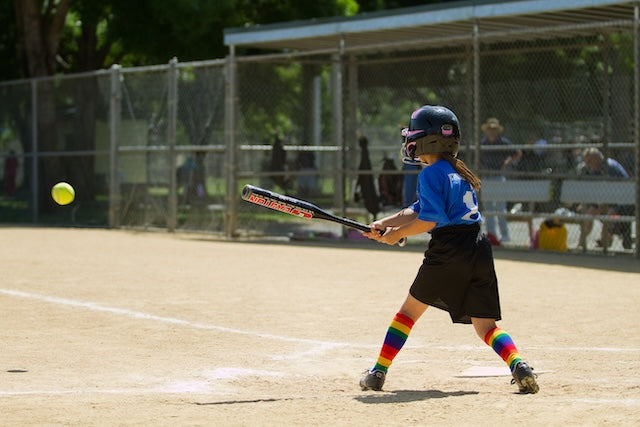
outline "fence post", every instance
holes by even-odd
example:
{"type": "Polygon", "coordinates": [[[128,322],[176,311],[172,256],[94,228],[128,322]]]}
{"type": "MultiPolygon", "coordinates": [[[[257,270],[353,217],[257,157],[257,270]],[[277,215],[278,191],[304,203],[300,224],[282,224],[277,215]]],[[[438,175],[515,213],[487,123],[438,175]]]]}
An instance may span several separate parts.
{"type": "Polygon", "coordinates": [[[465,115],[467,118],[463,127],[467,135],[471,135],[468,138],[464,137],[465,143],[464,161],[475,168],[475,151],[476,143],[475,139],[476,131],[475,129],[476,117],[474,94],[475,85],[474,68],[474,60],[475,46],[473,42],[465,49],[465,57],[467,70],[471,70],[466,73],[465,86],[466,84],[466,93],[472,94],[467,100],[465,107],[465,115]]]}
{"type": "MultiPolygon", "coordinates": [[[[346,187],[345,199],[347,206],[350,201],[352,196],[350,191],[352,182],[355,177],[355,172],[358,168],[357,158],[358,146],[357,116],[359,105],[358,63],[355,54],[351,54],[348,59],[347,66],[347,93],[348,111],[346,112],[345,139],[344,145],[349,155],[345,155],[344,161],[345,167],[345,171],[344,175],[345,179],[342,189],[346,187]],[[354,175],[350,174],[354,171],[354,175]]],[[[342,215],[346,215],[345,211],[342,215]]]]}
{"type": "Polygon", "coordinates": [[[635,257],[640,260],[640,127],[640,36],[640,6],[636,4],[634,7],[633,43],[634,47],[634,65],[633,69],[634,85],[634,126],[635,158],[635,185],[636,192],[635,203],[636,228],[635,249],[635,257]]]}
{"type": "Polygon", "coordinates": [[[31,96],[31,107],[32,113],[31,128],[32,162],[31,180],[32,190],[31,208],[32,222],[37,224],[39,217],[38,218],[39,206],[39,185],[38,162],[38,113],[37,80],[33,78],[30,82],[31,96]]]}
{"type": "Polygon", "coordinates": [[[477,19],[475,19],[473,26],[473,98],[473,115],[472,119],[473,127],[473,143],[475,148],[474,155],[474,170],[479,172],[480,166],[480,122],[480,54],[479,31],[477,19]]]}
{"type": "Polygon", "coordinates": [[[177,224],[177,188],[175,168],[176,158],[176,139],[177,117],[178,95],[177,82],[178,82],[177,59],[176,56],[169,61],[168,76],[167,107],[168,109],[168,124],[167,133],[168,153],[169,183],[168,207],[167,228],[169,232],[174,232],[177,224]]]}
{"type": "Polygon", "coordinates": [[[122,97],[121,90],[121,81],[120,66],[115,64],[111,67],[110,80],[110,86],[111,94],[110,98],[109,133],[110,149],[109,154],[110,158],[109,181],[109,204],[108,219],[110,228],[116,228],[120,226],[120,198],[119,165],[118,146],[119,148],[121,113],[121,101],[122,97]]]}
{"type": "MultiPolygon", "coordinates": [[[[345,176],[346,172],[345,156],[347,148],[345,144],[343,129],[343,94],[342,87],[343,81],[342,77],[343,63],[343,58],[341,53],[333,54],[332,61],[331,79],[332,83],[332,103],[333,145],[341,148],[337,152],[338,157],[337,161],[338,171],[334,191],[336,205],[341,213],[345,215],[345,176]]],[[[341,38],[341,47],[345,41],[341,38]]]]}
{"type": "Polygon", "coordinates": [[[225,117],[224,128],[226,151],[226,179],[227,183],[226,190],[225,235],[229,238],[234,236],[236,229],[238,206],[237,190],[238,182],[237,148],[235,139],[236,131],[236,103],[237,105],[236,80],[237,66],[234,45],[229,45],[229,53],[225,66],[226,70],[225,75],[225,117]]]}

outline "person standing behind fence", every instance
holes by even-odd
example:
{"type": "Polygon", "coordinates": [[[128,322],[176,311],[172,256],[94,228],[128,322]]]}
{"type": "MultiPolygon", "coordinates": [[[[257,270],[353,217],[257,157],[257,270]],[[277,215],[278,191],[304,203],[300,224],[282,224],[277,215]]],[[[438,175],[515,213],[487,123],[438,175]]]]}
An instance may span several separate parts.
{"type": "MultiPolygon", "coordinates": [[[[522,156],[522,151],[514,148],[512,142],[507,138],[501,135],[505,128],[500,124],[498,119],[493,117],[488,119],[482,124],[481,129],[484,135],[481,141],[481,147],[494,146],[504,146],[504,149],[496,150],[495,149],[482,151],[480,158],[482,170],[489,171],[498,171],[499,173],[485,176],[482,180],[492,180],[505,181],[506,179],[504,172],[510,168],[519,161],[522,156]]],[[[485,212],[495,212],[503,215],[486,215],[485,220],[487,232],[490,236],[497,239],[496,221],[500,231],[499,242],[510,242],[510,236],[506,216],[507,210],[506,201],[500,201],[488,202],[483,202],[485,212]]]]}
{"type": "Polygon", "coordinates": [[[314,152],[310,150],[308,146],[303,146],[303,147],[296,157],[296,166],[298,171],[304,173],[298,176],[298,196],[304,198],[312,198],[316,196],[317,190],[317,176],[314,172],[316,171],[315,156],[314,152]]]}
{"type": "Polygon", "coordinates": [[[270,171],[275,173],[271,177],[274,183],[286,191],[289,187],[289,178],[286,174],[288,169],[287,162],[287,156],[281,139],[277,130],[274,133],[274,141],[273,143],[270,167],[270,171]]]}
{"type": "Polygon", "coordinates": [[[361,197],[366,209],[372,216],[374,221],[381,209],[381,203],[380,198],[375,187],[375,183],[374,178],[371,172],[372,168],[372,164],[370,159],[368,147],[368,139],[364,136],[360,136],[358,140],[361,150],[361,154],[360,163],[358,169],[363,172],[359,174],[356,183],[354,198],[357,201],[361,197]]]}
{"type": "Polygon", "coordinates": [[[393,159],[385,156],[383,159],[382,172],[379,177],[379,182],[380,196],[383,206],[397,206],[402,204],[402,195],[403,179],[401,175],[393,173],[397,170],[393,159]],[[390,173],[384,171],[393,171],[390,173]]]}
{"type": "Polygon", "coordinates": [[[4,181],[6,190],[8,195],[12,197],[15,195],[16,189],[16,184],[19,162],[14,150],[10,150],[9,155],[5,158],[4,165],[4,181]]]}
{"type": "Polygon", "coordinates": [[[411,171],[420,171],[423,167],[420,165],[415,165],[403,163],[403,168],[404,172],[409,171],[409,173],[405,173],[403,179],[403,195],[402,206],[407,207],[414,203],[417,199],[417,188],[418,174],[414,173],[411,173],[411,171]]]}

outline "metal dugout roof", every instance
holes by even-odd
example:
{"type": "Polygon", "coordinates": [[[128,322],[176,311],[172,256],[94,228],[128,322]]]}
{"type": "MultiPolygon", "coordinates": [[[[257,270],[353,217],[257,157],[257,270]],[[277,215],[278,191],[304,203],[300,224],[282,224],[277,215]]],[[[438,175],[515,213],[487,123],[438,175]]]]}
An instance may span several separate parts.
{"type": "Polygon", "coordinates": [[[231,47],[238,46],[275,50],[298,51],[325,50],[361,50],[377,47],[436,43],[445,44],[472,37],[477,22],[477,34],[484,41],[491,41],[572,36],[583,34],[593,34],[595,28],[603,32],[618,30],[622,27],[629,29],[633,24],[637,1],[601,0],[469,0],[390,10],[381,12],[360,14],[349,17],[318,19],[263,25],[247,28],[230,28],[224,30],[224,44],[231,47]]]}

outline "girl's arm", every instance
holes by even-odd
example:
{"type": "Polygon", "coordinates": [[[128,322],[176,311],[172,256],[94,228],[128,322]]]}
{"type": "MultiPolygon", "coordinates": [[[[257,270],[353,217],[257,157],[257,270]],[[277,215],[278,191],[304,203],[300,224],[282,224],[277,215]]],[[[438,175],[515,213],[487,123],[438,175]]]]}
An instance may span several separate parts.
{"type": "Polygon", "coordinates": [[[431,230],[436,226],[436,222],[424,221],[417,218],[417,213],[410,208],[406,208],[393,215],[371,223],[371,228],[376,230],[385,231],[381,236],[380,233],[375,231],[363,233],[368,238],[388,244],[393,245],[397,243],[401,238],[423,233],[431,230]]]}
{"type": "Polygon", "coordinates": [[[395,227],[403,225],[411,221],[417,217],[417,213],[410,208],[405,208],[394,214],[376,221],[371,224],[371,227],[381,230],[384,230],[388,227],[395,227]]]}

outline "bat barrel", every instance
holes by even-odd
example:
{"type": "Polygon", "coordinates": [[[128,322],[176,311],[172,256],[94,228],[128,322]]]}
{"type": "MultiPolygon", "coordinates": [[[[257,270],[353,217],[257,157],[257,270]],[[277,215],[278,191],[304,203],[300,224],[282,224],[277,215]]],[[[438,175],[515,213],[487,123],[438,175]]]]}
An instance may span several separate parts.
{"type": "MultiPolygon", "coordinates": [[[[243,200],[269,208],[278,211],[292,215],[308,219],[314,218],[332,221],[365,232],[371,231],[369,226],[350,219],[337,216],[330,213],[309,202],[269,191],[265,189],[247,184],[242,189],[241,196],[243,200]]],[[[403,247],[406,242],[404,237],[398,244],[403,247]]]]}
{"type": "Polygon", "coordinates": [[[241,196],[243,200],[249,200],[251,194],[256,187],[249,185],[245,185],[242,190],[241,196]]]}

